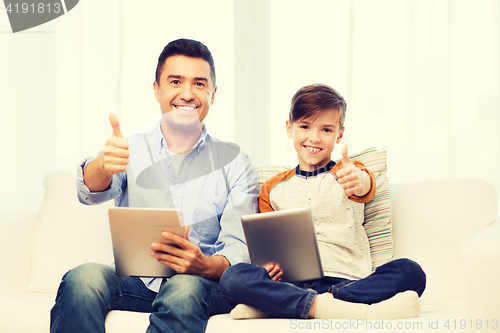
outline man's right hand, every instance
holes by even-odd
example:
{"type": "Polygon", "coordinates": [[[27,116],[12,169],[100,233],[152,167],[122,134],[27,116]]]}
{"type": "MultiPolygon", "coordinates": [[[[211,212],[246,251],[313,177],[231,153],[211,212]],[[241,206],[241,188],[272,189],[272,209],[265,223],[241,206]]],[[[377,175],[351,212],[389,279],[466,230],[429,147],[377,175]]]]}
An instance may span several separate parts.
{"type": "Polygon", "coordinates": [[[127,139],[123,138],[117,117],[113,113],[109,113],[109,120],[113,130],[111,137],[106,140],[100,165],[100,169],[111,175],[125,171],[129,160],[129,143],[127,139]]]}
{"type": "Polygon", "coordinates": [[[103,154],[88,164],[85,168],[83,174],[84,178],[84,182],[91,192],[100,192],[105,190],[110,186],[113,175],[125,171],[129,161],[129,143],[123,136],[120,130],[118,119],[114,114],[110,113],[108,118],[113,129],[113,132],[110,138],[106,140],[103,154]]]}

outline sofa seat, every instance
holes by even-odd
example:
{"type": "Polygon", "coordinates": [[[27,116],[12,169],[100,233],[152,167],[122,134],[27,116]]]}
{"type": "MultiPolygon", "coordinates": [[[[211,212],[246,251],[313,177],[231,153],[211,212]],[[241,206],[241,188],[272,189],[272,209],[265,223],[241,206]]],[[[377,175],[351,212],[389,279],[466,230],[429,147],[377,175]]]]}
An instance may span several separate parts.
{"type": "MultiPolygon", "coordinates": [[[[389,187],[392,209],[392,225],[395,257],[412,259],[419,263],[427,275],[427,287],[422,297],[422,307],[418,318],[393,321],[375,321],[363,322],[344,320],[306,320],[274,319],[232,320],[228,314],[212,316],[208,322],[207,333],[237,332],[268,333],[305,331],[309,333],[342,330],[360,332],[400,331],[409,332],[500,332],[500,327],[494,327],[493,320],[500,326],[500,285],[497,280],[500,275],[500,222],[495,222],[497,211],[497,190],[490,184],[478,178],[435,182],[391,183],[389,187]]],[[[112,203],[86,207],[78,202],[75,191],[75,174],[68,172],[53,172],[46,175],[44,182],[46,191],[40,211],[11,215],[0,215],[0,322],[0,333],[48,333],[51,310],[62,275],[72,268],[87,262],[110,264],[113,259],[107,212],[112,203]]],[[[106,319],[106,332],[111,333],[144,333],[149,323],[149,314],[120,311],[111,311],[106,319]]]]}
{"type": "MultiPolygon", "coordinates": [[[[294,332],[301,329],[310,332],[320,332],[349,328],[355,328],[356,332],[370,332],[384,330],[392,331],[400,327],[406,332],[436,332],[436,326],[447,332],[464,332],[460,328],[460,320],[465,318],[463,306],[459,304],[423,304],[418,318],[392,321],[326,320],[318,320],[268,319],[234,320],[227,314],[212,316],[209,321],[206,333],[219,333],[294,332]],[[447,320],[451,328],[445,327],[447,320]],[[453,327],[455,319],[457,327],[453,327]]],[[[2,324],[1,332],[10,333],[49,333],[50,310],[54,304],[55,294],[28,294],[26,295],[9,295],[0,297],[0,316],[2,324]],[[8,313],[10,318],[1,318],[8,313]]],[[[149,314],[125,311],[111,311],[108,315],[106,322],[106,333],[133,333],[144,332],[149,323],[149,314]]]]}

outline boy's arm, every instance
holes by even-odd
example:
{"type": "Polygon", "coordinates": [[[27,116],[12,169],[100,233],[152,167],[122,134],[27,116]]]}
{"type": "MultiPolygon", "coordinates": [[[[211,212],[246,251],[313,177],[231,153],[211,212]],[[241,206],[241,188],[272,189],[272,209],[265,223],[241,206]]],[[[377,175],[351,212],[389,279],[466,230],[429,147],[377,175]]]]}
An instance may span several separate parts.
{"type": "Polygon", "coordinates": [[[361,171],[364,175],[364,188],[367,189],[366,193],[361,196],[354,194],[348,197],[349,199],[355,202],[362,203],[366,203],[372,200],[375,194],[376,188],[376,184],[374,176],[372,172],[368,169],[360,162],[354,161],[355,167],[361,171]]]}
{"type": "Polygon", "coordinates": [[[260,192],[258,206],[259,212],[261,213],[274,211],[274,210],[271,205],[269,196],[269,192],[271,188],[272,188],[268,182],[267,182],[263,184],[263,185],[260,192]]]}
{"type": "Polygon", "coordinates": [[[344,146],[342,152],[342,158],[335,167],[336,172],[335,173],[338,178],[339,183],[345,191],[350,200],[360,203],[367,203],[374,197],[376,186],[375,179],[372,172],[365,167],[361,162],[355,161],[351,161],[347,154],[347,146],[344,146]]]}
{"type": "Polygon", "coordinates": [[[294,175],[296,169],[292,169],[287,171],[282,172],[268,179],[262,186],[260,191],[259,200],[259,212],[261,213],[275,211],[271,204],[270,196],[270,192],[273,187],[279,182],[289,178],[294,175]]]}

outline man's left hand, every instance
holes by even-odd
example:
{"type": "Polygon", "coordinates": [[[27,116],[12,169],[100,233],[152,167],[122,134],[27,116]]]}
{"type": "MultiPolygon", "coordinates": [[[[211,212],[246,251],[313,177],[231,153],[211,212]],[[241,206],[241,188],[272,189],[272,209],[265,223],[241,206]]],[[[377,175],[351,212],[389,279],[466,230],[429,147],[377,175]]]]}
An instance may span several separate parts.
{"type": "Polygon", "coordinates": [[[229,263],[225,257],[221,256],[213,256],[211,257],[204,255],[199,247],[190,242],[188,237],[189,229],[189,225],[186,229],[186,237],[185,239],[178,235],[166,231],[162,233],[162,237],[171,244],[160,243],[156,242],[151,244],[151,257],[155,258],[161,263],[173,269],[178,273],[196,275],[207,278],[218,279],[222,274],[221,269],[229,268],[229,263]]]}

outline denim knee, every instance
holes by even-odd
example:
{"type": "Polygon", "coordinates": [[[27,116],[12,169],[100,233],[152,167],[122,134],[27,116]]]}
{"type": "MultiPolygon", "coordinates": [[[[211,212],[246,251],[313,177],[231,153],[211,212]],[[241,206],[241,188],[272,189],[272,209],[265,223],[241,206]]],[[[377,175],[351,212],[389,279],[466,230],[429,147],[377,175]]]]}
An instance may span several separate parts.
{"type": "Polygon", "coordinates": [[[99,264],[84,264],[73,269],[65,274],[60,285],[56,298],[56,303],[63,301],[68,308],[77,308],[84,312],[88,309],[92,309],[98,305],[109,304],[109,291],[106,282],[106,275],[115,270],[111,267],[99,264]]]}
{"type": "Polygon", "coordinates": [[[240,292],[243,285],[247,287],[256,281],[260,281],[269,277],[266,269],[252,264],[240,263],[226,269],[219,282],[219,288],[222,295],[227,299],[231,301],[240,292]]]}
{"type": "Polygon", "coordinates": [[[403,258],[392,261],[392,263],[397,265],[401,275],[400,281],[410,284],[406,286],[410,290],[414,290],[420,296],[422,295],[425,289],[426,285],[426,274],[418,263],[409,259],[403,258]]]}
{"type": "Polygon", "coordinates": [[[224,297],[228,297],[232,292],[232,288],[239,285],[240,275],[240,271],[244,270],[245,264],[240,263],[232,266],[228,267],[223,274],[220,279],[219,284],[220,291],[224,297]]]}
{"type": "Polygon", "coordinates": [[[206,289],[211,287],[211,284],[206,283],[204,278],[193,275],[177,274],[168,280],[162,287],[153,304],[154,311],[159,311],[161,307],[168,306],[171,310],[188,311],[192,306],[196,307],[201,304],[205,303],[206,296],[211,292],[206,289]]]}
{"type": "Polygon", "coordinates": [[[93,290],[101,290],[103,287],[107,289],[106,276],[114,271],[113,267],[102,265],[103,264],[88,263],[77,267],[66,273],[62,280],[61,284],[65,284],[65,288],[72,287],[75,293],[80,293],[84,294],[92,291],[93,290]]]}

